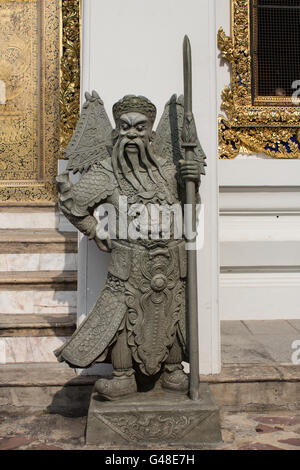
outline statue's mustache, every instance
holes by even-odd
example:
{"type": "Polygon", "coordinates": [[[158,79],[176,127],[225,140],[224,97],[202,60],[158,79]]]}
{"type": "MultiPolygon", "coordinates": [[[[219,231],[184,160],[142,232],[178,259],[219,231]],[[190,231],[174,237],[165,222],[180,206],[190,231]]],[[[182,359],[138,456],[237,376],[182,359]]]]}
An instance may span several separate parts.
{"type": "Polygon", "coordinates": [[[121,148],[125,148],[128,144],[133,144],[137,146],[140,150],[143,146],[145,149],[145,145],[143,141],[139,137],[133,138],[124,137],[119,139],[119,145],[123,147],[121,148]]]}

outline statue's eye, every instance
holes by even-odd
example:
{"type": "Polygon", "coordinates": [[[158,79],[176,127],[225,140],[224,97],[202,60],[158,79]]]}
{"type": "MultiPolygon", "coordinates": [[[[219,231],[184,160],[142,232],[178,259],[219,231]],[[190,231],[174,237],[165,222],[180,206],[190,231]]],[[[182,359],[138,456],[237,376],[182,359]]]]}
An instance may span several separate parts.
{"type": "Polygon", "coordinates": [[[143,131],[144,127],[143,125],[139,125],[138,124],[137,129],[139,132],[143,131]]]}
{"type": "Polygon", "coordinates": [[[124,122],[121,126],[122,130],[128,130],[129,126],[125,123],[124,122]]]}

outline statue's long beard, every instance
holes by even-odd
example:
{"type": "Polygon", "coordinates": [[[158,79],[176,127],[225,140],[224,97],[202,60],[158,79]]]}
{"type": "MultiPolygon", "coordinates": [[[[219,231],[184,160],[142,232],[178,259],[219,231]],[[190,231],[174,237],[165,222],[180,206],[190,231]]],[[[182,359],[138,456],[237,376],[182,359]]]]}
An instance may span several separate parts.
{"type": "Polygon", "coordinates": [[[118,139],[118,140],[113,148],[112,157],[112,164],[117,180],[120,186],[120,180],[119,167],[125,179],[137,190],[142,186],[146,190],[148,189],[143,182],[140,171],[141,165],[145,168],[151,180],[155,183],[157,183],[152,171],[152,167],[157,168],[162,177],[165,179],[161,171],[158,161],[152,151],[150,143],[145,146],[142,140],[139,138],[134,139],[134,142],[127,138],[118,139]],[[125,146],[130,143],[135,143],[137,146],[139,154],[139,160],[137,165],[137,161],[130,152],[127,152],[125,157],[125,146]]]}

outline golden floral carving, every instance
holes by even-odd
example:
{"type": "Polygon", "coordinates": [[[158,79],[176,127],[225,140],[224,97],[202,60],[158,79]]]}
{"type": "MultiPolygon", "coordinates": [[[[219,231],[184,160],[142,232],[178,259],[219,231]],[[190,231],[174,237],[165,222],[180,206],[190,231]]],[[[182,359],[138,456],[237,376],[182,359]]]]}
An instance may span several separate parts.
{"type": "Polygon", "coordinates": [[[63,52],[61,60],[61,74],[60,97],[60,134],[61,156],[66,148],[72,136],[78,120],[80,108],[80,0],[62,0],[62,7],[63,29],[63,42],[62,44],[63,52]]]}
{"type": "Polygon", "coordinates": [[[224,32],[222,27],[220,27],[218,33],[218,41],[217,39],[218,48],[221,50],[223,58],[231,63],[234,63],[237,59],[237,51],[234,47],[232,39],[228,36],[224,32]]]}
{"type": "Polygon", "coordinates": [[[263,153],[276,158],[300,158],[300,108],[293,106],[276,106],[276,99],[274,99],[274,106],[257,106],[252,104],[252,83],[250,45],[250,0],[231,0],[232,14],[232,38],[226,35],[221,27],[218,33],[218,46],[221,51],[222,57],[231,64],[231,87],[226,86],[222,93],[222,103],[221,108],[225,111],[227,118],[220,116],[219,121],[219,158],[233,158],[240,153],[263,153]]]}
{"type": "Polygon", "coordinates": [[[1,90],[0,115],[0,204],[7,204],[47,204],[56,202],[57,196],[55,185],[55,177],[57,173],[57,164],[60,153],[60,103],[68,103],[61,115],[68,121],[67,113],[70,113],[70,121],[76,120],[79,107],[79,64],[78,60],[79,40],[79,0],[0,0],[0,26],[1,30],[0,47],[0,86],[1,90]],[[65,69],[72,56],[72,72],[65,69]],[[60,95],[60,86],[64,86],[64,96],[60,95]],[[77,51],[76,60],[70,51],[77,51]],[[61,53],[64,52],[64,61],[61,65],[61,53]],[[67,15],[61,23],[61,13],[67,15]],[[63,33],[61,38],[61,24],[63,33]],[[62,40],[65,46],[61,47],[62,40]],[[61,66],[63,71],[60,77],[61,66]],[[68,82],[68,87],[63,85],[68,82]]]}
{"type": "Polygon", "coordinates": [[[219,157],[223,159],[233,158],[240,154],[263,153],[271,157],[280,158],[299,158],[300,148],[299,129],[295,128],[271,127],[239,127],[235,128],[231,127],[228,120],[221,116],[219,118],[219,157]]]}

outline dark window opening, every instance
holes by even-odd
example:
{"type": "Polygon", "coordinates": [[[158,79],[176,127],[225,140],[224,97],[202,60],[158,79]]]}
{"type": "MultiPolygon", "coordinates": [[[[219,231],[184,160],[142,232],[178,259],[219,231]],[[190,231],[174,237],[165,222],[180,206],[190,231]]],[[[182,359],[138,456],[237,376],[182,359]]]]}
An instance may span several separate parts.
{"type": "Polygon", "coordinates": [[[269,101],[284,102],[291,101],[291,97],[295,90],[292,85],[296,80],[300,80],[300,0],[252,0],[251,17],[251,43],[253,91],[254,99],[254,104],[269,104],[267,97],[273,98],[269,101]],[[263,103],[259,103],[259,97],[264,97],[263,103]]]}

